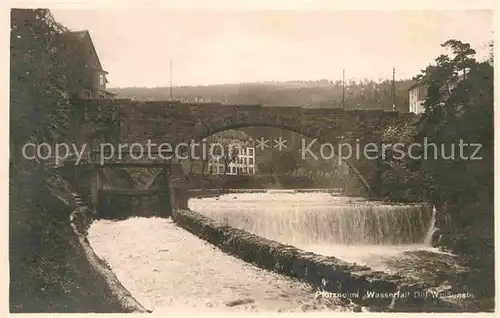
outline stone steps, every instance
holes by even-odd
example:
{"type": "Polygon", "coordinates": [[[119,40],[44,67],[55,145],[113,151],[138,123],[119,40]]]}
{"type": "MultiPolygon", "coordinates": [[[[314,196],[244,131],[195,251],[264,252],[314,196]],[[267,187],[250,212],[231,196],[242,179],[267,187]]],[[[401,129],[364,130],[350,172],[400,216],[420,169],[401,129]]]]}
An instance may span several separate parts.
{"type": "Polygon", "coordinates": [[[73,192],[72,195],[77,204],[77,206],[82,207],[88,207],[87,199],[86,201],[79,193],[73,192]]]}

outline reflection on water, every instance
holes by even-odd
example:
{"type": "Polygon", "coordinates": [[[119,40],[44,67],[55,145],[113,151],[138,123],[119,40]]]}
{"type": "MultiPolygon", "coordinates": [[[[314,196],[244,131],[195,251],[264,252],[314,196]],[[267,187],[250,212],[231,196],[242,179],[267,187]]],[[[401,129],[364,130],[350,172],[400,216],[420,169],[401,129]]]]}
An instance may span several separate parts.
{"type": "Polygon", "coordinates": [[[425,250],[437,251],[430,247],[426,239],[433,223],[432,208],[424,205],[392,205],[379,202],[367,201],[361,198],[354,198],[318,192],[314,193],[294,193],[290,191],[270,191],[266,193],[243,193],[223,195],[218,198],[191,199],[188,204],[191,209],[233,227],[243,229],[258,235],[320,254],[334,256],[348,261],[370,266],[378,270],[386,269],[387,261],[407,251],[425,250]]]}

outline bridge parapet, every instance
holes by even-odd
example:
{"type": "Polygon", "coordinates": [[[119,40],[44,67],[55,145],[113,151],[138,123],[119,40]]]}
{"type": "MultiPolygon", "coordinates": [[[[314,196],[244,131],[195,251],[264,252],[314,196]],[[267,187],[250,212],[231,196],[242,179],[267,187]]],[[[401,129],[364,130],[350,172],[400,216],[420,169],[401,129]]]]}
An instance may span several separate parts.
{"type": "Polygon", "coordinates": [[[388,125],[400,123],[408,120],[412,116],[390,111],[374,110],[313,109],[289,106],[279,107],[266,107],[254,105],[188,104],[165,102],[139,102],[127,100],[90,100],[77,107],[87,110],[89,120],[99,123],[117,126],[119,130],[120,140],[134,140],[161,139],[165,142],[184,142],[193,139],[199,139],[224,130],[252,126],[267,126],[287,129],[306,136],[326,141],[335,141],[335,136],[348,135],[355,135],[359,138],[367,132],[373,133],[378,129],[388,125]]]}

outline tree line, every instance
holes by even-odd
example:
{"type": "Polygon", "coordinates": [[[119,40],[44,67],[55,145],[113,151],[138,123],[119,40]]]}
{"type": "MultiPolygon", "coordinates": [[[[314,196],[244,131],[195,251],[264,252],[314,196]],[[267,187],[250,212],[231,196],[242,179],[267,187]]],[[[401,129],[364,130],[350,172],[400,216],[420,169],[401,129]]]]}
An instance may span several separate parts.
{"type": "MultiPolygon", "coordinates": [[[[397,110],[404,112],[408,112],[408,90],[414,82],[410,79],[395,81],[395,99],[392,94],[392,81],[386,80],[377,81],[365,79],[360,81],[348,80],[343,85],[341,81],[320,80],[316,81],[301,81],[266,83],[251,83],[216,85],[200,86],[182,86],[173,88],[174,100],[193,103],[203,103],[207,102],[229,104],[257,104],[265,106],[298,106],[314,108],[376,109],[392,110],[394,102],[397,110]]],[[[109,88],[112,92],[117,93],[119,98],[129,98],[139,100],[170,100],[170,88],[164,87],[147,88],[143,87],[130,87],[126,88],[109,88]]]]}

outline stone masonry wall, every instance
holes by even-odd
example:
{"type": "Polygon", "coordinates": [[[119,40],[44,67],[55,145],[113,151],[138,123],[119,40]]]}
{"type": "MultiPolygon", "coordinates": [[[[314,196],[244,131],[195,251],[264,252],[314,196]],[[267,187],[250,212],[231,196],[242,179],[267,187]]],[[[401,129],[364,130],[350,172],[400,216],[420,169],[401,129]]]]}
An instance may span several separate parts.
{"type": "MultiPolygon", "coordinates": [[[[412,114],[374,110],[310,109],[298,107],[264,107],[257,105],[186,104],[167,102],[140,102],[128,100],[91,100],[89,101],[75,101],[75,108],[79,110],[74,112],[72,120],[79,129],[73,132],[77,140],[97,140],[102,138],[123,143],[141,143],[146,144],[148,140],[155,144],[168,143],[174,147],[180,143],[198,142],[211,135],[224,130],[258,126],[275,127],[289,130],[324,143],[335,145],[340,143],[363,144],[380,141],[382,131],[388,126],[404,123],[413,119],[412,114]],[[85,133],[89,137],[81,137],[85,133]]],[[[364,183],[371,184],[375,178],[373,160],[360,159],[345,160],[350,166],[360,169],[356,173],[366,179],[364,183]]]]}
{"type": "Polygon", "coordinates": [[[423,284],[401,277],[373,270],[367,267],[348,263],[334,257],[327,257],[308,252],[251,234],[245,231],[225,226],[190,210],[173,210],[173,219],[175,223],[190,232],[218,247],[223,251],[262,268],[280,273],[304,281],[325,291],[335,293],[358,293],[359,297],[353,297],[353,301],[360,305],[364,305],[376,310],[415,311],[454,311],[449,305],[438,300],[424,297],[414,297],[416,293],[421,293],[427,289],[423,284]],[[373,298],[367,297],[370,292],[382,293],[382,298],[373,298]],[[408,292],[409,297],[394,297],[390,293],[398,292],[403,295],[408,292]]]}
{"type": "Polygon", "coordinates": [[[140,304],[121,283],[112,271],[95,253],[87,239],[87,231],[92,222],[92,211],[87,207],[77,207],[70,215],[70,225],[82,248],[86,255],[86,257],[92,267],[105,281],[114,297],[116,298],[122,307],[124,312],[131,313],[141,313],[152,312],[140,304]]]}

